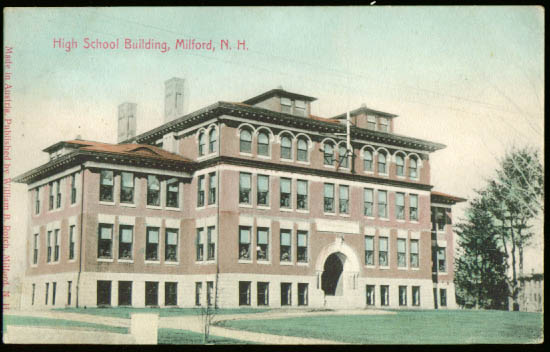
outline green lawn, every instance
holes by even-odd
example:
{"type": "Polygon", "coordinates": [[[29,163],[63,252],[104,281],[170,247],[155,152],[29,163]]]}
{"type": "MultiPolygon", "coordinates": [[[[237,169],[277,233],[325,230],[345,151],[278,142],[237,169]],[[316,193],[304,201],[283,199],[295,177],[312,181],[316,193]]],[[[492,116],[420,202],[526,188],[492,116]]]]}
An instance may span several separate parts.
{"type": "Polygon", "coordinates": [[[394,315],[350,315],[346,316],[334,315],[262,320],[244,320],[222,321],[218,325],[230,328],[281,335],[326,339],[350,343],[369,344],[451,344],[486,343],[500,344],[541,342],[543,335],[543,315],[538,313],[496,311],[478,311],[459,310],[455,311],[399,311],[394,315]]]}
{"type": "MultiPolygon", "coordinates": [[[[185,330],[171,329],[160,328],[158,332],[158,344],[203,344],[203,334],[185,330]]],[[[227,338],[214,336],[210,335],[208,343],[215,344],[249,344],[250,342],[227,338]]]]}
{"type": "Polygon", "coordinates": [[[72,327],[83,328],[91,330],[99,330],[109,332],[128,334],[128,329],[124,327],[117,327],[100,324],[74,321],[62,319],[35,317],[12,315],[8,315],[4,314],[2,319],[3,331],[6,331],[6,325],[34,326],[34,327],[38,326],[60,328],[70,328],[72,327]]]}
{"type": "MultiPolygon", "coordinates": [[[[166,317],[188,315],[200,315],[200,308],[143,308],[121,307],[113,307],[109,308],[66,308],[54,309],[63,312],[71,312],[83,314],[88,314],[113,317],[122,318],[130,318],[130,314],[137,313],[158,313],[160,317],[166,317]]],[[[217,309],[215,315],[240,314],[258,313],[267,311],[270,309],[239,308],[233,309],[217,309]]]]}

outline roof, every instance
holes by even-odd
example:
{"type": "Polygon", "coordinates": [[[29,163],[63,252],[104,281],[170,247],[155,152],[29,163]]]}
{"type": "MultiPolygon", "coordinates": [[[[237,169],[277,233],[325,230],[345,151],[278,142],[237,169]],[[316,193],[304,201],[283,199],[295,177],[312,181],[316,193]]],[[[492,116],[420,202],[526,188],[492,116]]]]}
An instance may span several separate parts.
{"type": "Polygon", "coordinates": [[[454,204],[459,202],[463,202],[467,201],[467,199],[455,196],[440,192],[436,191],[431,191],[431,200],[436,202],[440,201],[441,202],[454,204]]]}
{"type": "MultiPolygon", "coordinates": [[[[371,114],[384,117],[391,118],[397,117],[398,115],[393,114],[376,110],[368,108],[365,106],[361,106],[361,107],[354,110],[350,111],[350,115],[352,116],[357,115],[362,113],[367,114],[371,114]]],[[[345,119],[347,114],[347,112],[333,117],[330,119],[345,119]]]]}
{"type": "Polygon", "coordinates": [[[251,105],[264,100],[273,96],[279,96],[308,101],[313,101],[317,100],[317,98],[304,95],[296,93],[286,91],[280,88],[276,88],[278,89],[273,89],[256,96],[243,101],[243,103],[251,105]]]}

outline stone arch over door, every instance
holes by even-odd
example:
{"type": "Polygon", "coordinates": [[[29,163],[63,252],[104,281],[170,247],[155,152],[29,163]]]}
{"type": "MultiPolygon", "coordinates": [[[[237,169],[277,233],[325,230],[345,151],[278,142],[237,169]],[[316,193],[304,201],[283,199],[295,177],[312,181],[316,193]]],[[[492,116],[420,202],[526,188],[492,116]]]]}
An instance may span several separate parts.
{"type": "Polygon", "coordinates": [[[357,288],[356,281],[360,270],[360,266],[358,258],[354,250],[344,242],[342,236],[330,244],[324,247],[321,251],[316,262],[316,269],[320,283],[318,288],[324,291],[326,296],[343,296],[351,289],[357,288]]]}

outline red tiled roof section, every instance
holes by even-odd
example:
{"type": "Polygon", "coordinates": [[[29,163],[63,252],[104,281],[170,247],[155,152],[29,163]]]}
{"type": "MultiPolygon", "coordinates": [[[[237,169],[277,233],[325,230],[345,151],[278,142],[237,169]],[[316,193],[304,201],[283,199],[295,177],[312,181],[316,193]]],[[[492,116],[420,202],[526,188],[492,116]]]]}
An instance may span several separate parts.
{"type": "Polygon", "coordinates": [[[313,115],[309,115],[309,118],[315,120],[324,122],[331,123],[339,124],[340,122],[338,120],[334,120],[317,116],[313,115]]]}
{"type": "Polygon", "coordinates": [[[431,191],[431,195],[445,198],[449,199],[455,202],[463,202],[467,200],[467,199],[459,197],[436,191],[431,191]]]}

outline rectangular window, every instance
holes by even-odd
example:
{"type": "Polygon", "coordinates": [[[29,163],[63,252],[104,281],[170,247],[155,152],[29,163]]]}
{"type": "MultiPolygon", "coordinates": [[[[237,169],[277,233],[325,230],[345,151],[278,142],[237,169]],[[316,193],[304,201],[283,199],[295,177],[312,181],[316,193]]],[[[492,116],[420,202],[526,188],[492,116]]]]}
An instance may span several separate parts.
{"type": "Polygon", "coordinates": [[[365,264],[368,265],[374,265],[374,237],[372,236],[365,236],[365,264]]]}
{"type": "Polygon", "coordinates": [[[269,176],[263,175],[258,175],[257,178],[257,205],[264,206],[268,206],[269,204],[269,176]]]}
{"type": "Polygon", "coordinates": [[[51,240],[52,235],[52,231],[48,231],[47,234],[47,262],[51,262],[52,258],[52,243],[51,245],[52,238],[51,240]]]}
{"type": "Polygon", "coordinates": [[[436,207],[432,207],[432,226],[434,231],[443,231],[445,230],[446,220],[446,210],[443,208],[436,207]]]}
{"type": "Polygon", "coordinates": [[[243,173],[241,172],[239,176],[239,203],[242,204],[251,204],[251,174],[247,173],[243,173]]]}
{"type": "Polygon", "coordinates": [[[132,304],[132,281],[119,281],[118,284],[118,305],[121,306],[131,306],[132,304]]]}
{"type": "Polygon", "coordinates": [[[290,114],[291,112],[291,100],[288,98],[281,97],[281,112],[290,114]]]}
{"type": "Polygon", "coordinates": [[[35,214],[39,214],[40,212],[40,190],[38,186],[35,191],[35,214]]]}
{"type": "Polygon", "coordinates": [[[419,266],[419,241],[417,240],[411,240],[410,243],[410,266],[413,268],[418,268],[419,266]]]}
{"type": "Polygon", "coordinates": [[[446,248],[444,247],[439,247],[437,250],[437,258],[438,272],[446,272],[446,248]]]}
{"type": "Polygon", "coordinates": [[[379,240],[379,265],[382,266],[388,266],[388,238],[386,237],[380,237],[379,240]]]}
{"type": "Polygon", "coordinates": [[[59,229],[55,229],[54,234],[54,260],[55,262],[59,261],[59,252],[60,248],[59,243],[59,234],[60,230],[59,229]]]}
{"type": "Polygon", "coordinates": [[[152,282],[146,281],[145,284],[145,305],[148,306],[158,306],[158,289],[159,283],[157,282],[152,282]]]}
{"type": "Polygon", "coordinates": [[[447,305],[447,290],[445,289],[441,289],[439,290],[440,300],[440,306],[442,307],[446,307],[447,305]]]}
{"type": "Polygon", "coordinates": [[[131,260],[133,257],[133,226],[127,225],[119,225],[119,259],[127,260],[131,260]]]}
{"type": "Polygon", "coordinates": [[[99,224],[98,254],[98,258],[104,258],[108,259],[112,258],[112,240],[113,224],[99,224]]]}
{"type": "Polygon", "coordinates": [[[367,216],[373,216],[373,190],[371,189],[365,188],[364,191],[364,215],[367,216]]]}
{"type": "Polygon", "coordinates": [[[196,282],[195,285],[195,305],[197,306],[201,306],[202,287],[202,282],[196,282]]]}
{"type": "Polygon", "coordinates": [[[98,280],[97,283],[97,306],[110,306],[111,304],[111,281],[106,281],[98,280]]]}
{"type": "Polygon", "coordinates": [[[148,175],[147,178],[147,205],[156,206],[160,206],[160,182],[158,176],[152,175],[148,175]]]}
{"type": "Polygon", "coordinates": [[[209,187],[208,200],[208,204],[215,204],[216,202],[216,189],[217,185],[216,174],[215,172],[209,174],[209,187]]]}
{"type": "Polygon", "coordinates": [[[39,241],[39,234],[34,234],[33,239],[33,264],[37,264],[38,263],[38,259],[39,241]]]}
{"type": "Polygon", "coordinates": [[[250,247],[251,245],[250,240],[250,236],[251,228],[249,227],[245,227],[241,226],[240,228],[239,226],[239,259],[251,259],[250,256],[250,247]]]}
{"type": "Polygon", "coordinates": [[[325,183],[324,186],[324,212],[329,213],[333,213],[334,211],[334,185],[325,183]]]}
{"type": "Polygon", "coordinates": [[[290,306],[291,304],[292,290],[292,284],[290,283],[281,283],[281,306],[290,306]]]}
{"type": "Polygon", "coordinates": [[[300,116],[305,116],[305,110],[306,108],[305,101],[299,100],[295,100],[295,107],[294,111],[295,115],[300,116]]]}
{"type": "Polygon", "coordinates": [[[68,281],[67,284],[67,305],[69,306],[71,305],[72,297],[72,281],[68,281]]]}
{"type": "Polygon", "coordinates": [[[72,174],[74,175],[71,175],[71,204],[75,204],[76,202],[77,189],[76,188],[76,174],[72,174]]]}
{"type": "Polygon", "coordinates": [[[290,208],[291,206],[291,179],[285,178],[281,178],[280,181],[280,207],[283,208],[290,208]]]}
{"type": "Polygon", "coordinates": [[[177,282],[165,282],[165,306],[176,306],[177,304],[177,282]]]}
{"type": "Polygon", "coordinates": [[[388,120],[385,118],[379,118],[379,130],[383,132],[388,132],[388,120]]]}
{"type": "Polygon", "coordinates": [[[134,174],[129,172],[122,172],[121,175],[121,187],[120,202],[123,203],[133,203],[134,201],[134,174]]]}
{"type": "Polygon", "coordinates": [[[412,194],[410,194],[409,197],[410,204],[409,205],[409,219],[412,221],[418,221],[418,195],[412,194]]]}
{"type": "Polygon", "coordinates": [[[372,115],[367,115],[367,128],[371,130],[376,130],[376,117],[372,115]]]}
{"type": "Polygon", "coordinates": [[[32,286],[32,290],[31,305],[34,305],[35,297],[36,284],[33,283],[32,286]]]}
{"type": "Polygon", "coordinates": [[[298,306],[307,306],[308,304],[308,284],[306,283],[298,283],[298,306]]]}
{"type": "Polygon", "coordinates": [[[412,305],[415,306],[420,306],[420,286],[412,286],[412,305]]]}
{"type": "Polygon", "coordinates": [[[378,213],[379,217],[383,218],[387,218],[387,193],[386,191],[378,190],[378,213]]]}
{"type": "Polygon", "coordinates": [[[396,193],[396,218],[401,220],[405,219],[405,197],[404,193],[396,193]]]}
{"type": "Polygon", "coordinates": [[[381,306],[388,306],[389,304],[389,286],[387,285],[381,285],[380,288],[381,306]]]}
{"type": "Polygon", "coordinates": [[[399,286],[399,306],[406,306],[407,304],[407,286],[399,286]]]}
{"type": "Polygon", "coordinates": [[[210,306],[212,305],[214,293],[214,285],[213,281],[208,281],[206,282],[207,286],[207,305],[210,306]]]}
{"type": "Polygon", "coordinates": [[[215,240],[214,236],[215,236],[214,232],[215,228],[214,226],[211,226],[207,228],[207,260],[215,260],[215,255],[216,251],[215,246],[215,240]]]}
{"type": "Polygon", "coordinates": [[[75,225],[70,225],[69,230],[69,260],[71,260],[75,258],[75,225]]]}
{"type": "Polygon", "coordinates": [[[178,229],[166,228],[165,231],[165,262],[178,262],[178,229]]]}
{"type": "Polygon", "coordinates": [[[174,178],[172,178],[166,181],[167,188],[166,207],[178,208],[179,206],[179,183],[178,179],[174,178]]]}
{"type": "Polygon", "coordinates": [[[60,208],[61,206],[61,189],[60,180],[58,180],[55,182],[56,186],[56,208],[60,208]]]}
{"type": "Polygon", "coordinates": [[[246,305],[250,305],[251,284],[251,282],[247,281],[239,281],[239,305],[241,306],[246,305]]]}
{"type": "Polygon", "coordinates": [[[280,261],[283,262],[290,262],[292,258],[291,253],[291,230],[280,229],[280,261]]]}
{"type": "Polygon", "coordinates": [[[259,227],[257,230],[257,260],[261,260],[265,261],[269,260],[269,229],[267,228],[263,228],[259,227]]]}
{"type": "Polygon", "coordinates": [[[57,283],[55,282],[53,282],[52,287],[52,305],[55,306],[56,298],[56,293],[57,283]]]}
{"type": "Polygon", "coordinates": [[[197,207],[201,207],[205,205],[205,177],[206,176],[202,175],[198,177],[198,181],[197,186],[198,186],[197,193],[197,207]]]}
{"type": "Polygon", "coordinates": [[[147,230],[146,239],[146,248],[145,259],[147,260],[158,261],[159,259],[158,251],[159,247],[159,227],[147,227],[146,232],[147,230]]]}
{"type": "Polygon", "coordinates": [[[51,182],[49,184],[49,210],[52,210],[54,207],[54,184],[55,183],[51,182]]]}
{"type": "Polygon", "coordinates": [[[297,180],[297,209],[306,210],[308,209],[308,181],[304,180],[297,180]]]}
{"type": "Polygon", "coordinates": [[[196,245],[196,261],[200,261],[204,260],[204,240],[203,238],[204,228],[197,228],[196,245]]]}
{"type": "Polygon", "coordinates": [[[397,253],[398,267],[406,267],[406,239],[397,239],[397,253]]]}
{"type": "Polygon", "coordinates": [[[46,283],[45,286],[45,305],[49,304],[48,303],[49,287],[49,283],[46,283]]]}
{"type": "Polygon", "coordinates": [[[370,306],[376,305],[375,304],[375,285],[367,285],[366,288],[366,304],[370,306]]]}
{"type": "Polygon", "coordinates": [[[113,193],[114,195],[114,178],[113,171],[109,170],[101,170],[100,175],[100,201],[114,202],[113,193]]]}
{"type": "Polygon", "coordinates": [[[297,234],[297,261],[300,262],[308,262],[308,232],[306,231],[298,231],[297,234]]]}
{"type": "Polygon", "coordinates": [[[349,212],[349,186],[344,185],[340,185],[339,188],[339,212],[341,213],[348,214],[349,212]]]}
{"type": "Polygon", "coordinates": [[[260,306],[268,306],[269,304],[269,283],[267,282],[258,282],[257,285],[257,305],[260,306]]]}

